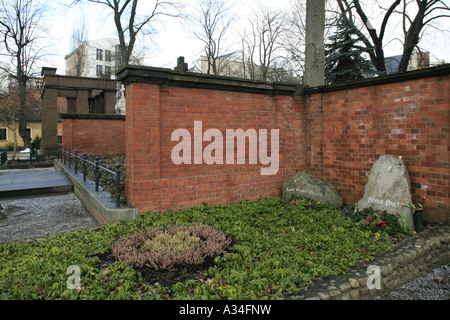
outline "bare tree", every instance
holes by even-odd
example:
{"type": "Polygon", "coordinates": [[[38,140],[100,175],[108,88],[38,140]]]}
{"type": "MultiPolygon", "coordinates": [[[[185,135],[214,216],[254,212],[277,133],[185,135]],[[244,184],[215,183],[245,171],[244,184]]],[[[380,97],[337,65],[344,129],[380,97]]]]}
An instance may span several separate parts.
{"type": "Polygon", "coordinates": [[[198,17],[194,20],[202,32],[194,32],[195,36],[204,43],[204,49],[207,65],[207,69],[206,73],[217,75],[221,74],[226,64],[224,61],[220,61],[219,57],[223,55],[224,51],[224,41],[225,36],[234,18],[229,13],[230,7],[226,6],[226,2],[221,0],[203,0],[198,11],[198,17]]]}
{"type": "Polygon", "coordinates": [[[152,24],[158,16],[181,17],[181,4],[177,1],[167,1],[155,0],[151,6],[150,10],[143,10],[137,5],[142,4],[148,5],[148,1],[128,0],[73,0],[72,5],[78,4],[85,1],[105,6],[112,11],[119,40],[120,54],[118,63],[119,67],[124,66],[129,64],[137,40],[137,36],[141,33],[148,35],[151,31],[152,24]]]}
{"type": "Polygon", "coordinates": [[[297,71],[303,73],[304,71],[304,65],[305,59],[304,55],[305,51],[305,41],[306,23],[305,19],[306,15],[306,0],[294,0],[291,4],[291,8],[289,13],[287,17],[289,25],[283,38],[283,42],[285,48],[289,54],[291,59],[295,63],[297,67],[297,71]]]}
{"type": "Polygon", "coordinates": [[[283,33],[286,31],[287,24],[284,14],[280,11],[273,11],[263,8],[254,14],[254,18],[250,20],[251,32],[245,32],[242,36],[243,57],[242,62],[245,66],[246,73],[250,79],[266,81],[274,78],[273,74],[282,71],[275,66],[280,65],[280,61],[283,57],[284,49],[281,42],[283,33]]]}
{"type": "Polygon", "coordinates": [[[29,132],[27,129],[26,108],[27,95],[26,91],[27,83],[33,76],[37,67],[36,63],[42,58],[43,46],[39,46],[38,41],[43,35],[41,19],[46,9],[41,2],[30,0],[0,0],[0,35],[5,46],[6,52],[15,68],[15,72],[11,72],[10,76],[14,81],[18,88],[19,102],[19,133],[25,144],[29,148],[31,139],[29,132]]]}
{"type": "MultiPolygon", "coordinates": [[[[288,26],[283,38],[283,46],[288,53],[293,65],[293,69],[296,74],[304,74],[305,58],[306,34],[306,0],[291,0],[291,5],[287,17],[288,26]]],[[[326,11],[325,20],[324,39],[328,39],[333,29],[336,25],[336,19],[335,0],[325,0],[325,9],[326,11]]]]}
{"type": "Polygon", "coordinates": [[[88,31],[85,19],[83,16],[80,21],[74,25],[72,30],[71,41],[71,50],[73,55],[73,62],[72,69],[74,73],[73,75],[78,77],[82,76],[85,60],[84,62],[85,48],[83,47],[83,43],[88,40],[88,31]]]}
{"type": "Polygon", "coordinates": [[[247,30],[244,30],[243,34],[240,35],[241,43],[241,69],[240,67],[241,73],[237,76],[245,79],[249,79],[253,80],[257,79],[256,67],[254,59],[256,50],[256,34],[253,32],[248,35],[247,30]]]}
{"type": "MultiPolygon", "coordinates": [[[[0,93],[0,121],[11,131],[13,138],[14,147],[13,151],[12,160],[16,160],[15,159],[18,143],[17,131],[19,130],[21,110],[17,107],[20,105],[20,92],[18,87],[9,88],[9,92],[5,93],[0,93]]],[[[26,88],[25,93],[26,97],[25,113],[31,115],[36,112],[36,107],[41,106],[41,98],[40,100],[41,90],[34,88],[26,88]]]]}
{"type": "Polygon", "coordinates": [[[17,150],[18,142],[17,135],[17,131],[19,124],[17,120],[19,117],[19,113],[20,109],[17,107],[20,103],[18,95],[11,94],[11,93],[4,93],[0,94],[0,120],[6,127],[8,129],[12,132],[13,136],[13,141],[14,145],[12,157],[12,160],[15,160],[17,150]]]}
{"type": "Polygon", "coordinates": [[[378,71],[382,72],[386,72],[385,58],[384,53],[384,44],[385,36],[388,31],[388,27],[391,19],[394,14],[401,14],[403,22],[402,24],[403,32],[403,52],[399,67],[398,72],[406,72],[414,48],[418,45],[422,33],[425,27],[431,25],[437,19],[450,17],[450,7],[442,0],[398,0],[392,1],[388,7],[384,8],[384,15],[378,31],[371,22],[364,10],[359,0],[337,0],[342,13],[347,16],[349,23],[354,23],[353,11],[357,14],[363,23],[368,35],[368,36],[360,29],[358,35],[369,50],[370,59],[378,71]]]}
{"type": "Polygon", "coordinates": [[[450,8],[448,3],[444,3],[444,1],[433,0],[423,1],[414,1],[417,7],[414,9],[418,11],[414,17],[410,12],[409,7],[412,6],[413,1],[403,0],[402,10],[399,12],[402,16],[403,21],[402,26],[404,36],[403,47],[403,55],[399,67],[399,72],[407,71],[409,61],[410,61],[414,48],[419,44],[421,36],[426,27],[433,25],[436,19],[446,18],[450,18],[450,8]]]}

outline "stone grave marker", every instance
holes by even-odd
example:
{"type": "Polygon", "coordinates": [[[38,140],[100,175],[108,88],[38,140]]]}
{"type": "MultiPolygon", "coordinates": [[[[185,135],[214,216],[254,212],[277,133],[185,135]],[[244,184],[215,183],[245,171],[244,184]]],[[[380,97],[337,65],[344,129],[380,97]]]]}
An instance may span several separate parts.
{"type": "Polygon", "coordinates": [[[298,172],[285,181],[282,188],[282,196],[288,200],[295,196],[299,198],[303,197],[308,198],[314,201],[318,201],[340,207],[343,205],[343,199],[337,191],[333,184],[329,182],[323,181],[312,175],[305,172],[298,172]]]}
{"type": "MultiPolygon", "coordinates": [[[[391,214],[402,213],[404,218],[407,223],[410,230],[414,230],[414,223],[410,208],[401,206],[400,203],[408,204],[412,202],[411,185],[409,175],[403,161],[396,156],[390,155],[382,155],[373,165],[366,184],[363,198],[358,201],[355,210],[369,208],[380,211],[385,211],[391,214]]],[[[399,218],[400,225],[403,225],[401,219],[399,218]]]]}

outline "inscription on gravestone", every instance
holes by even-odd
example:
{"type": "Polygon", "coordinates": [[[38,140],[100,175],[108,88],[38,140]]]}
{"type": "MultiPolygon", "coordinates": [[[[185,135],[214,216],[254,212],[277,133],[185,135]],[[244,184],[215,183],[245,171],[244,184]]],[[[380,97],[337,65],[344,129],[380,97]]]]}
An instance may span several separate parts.
{"type": "Polygon", "coordinates": [[[285,181],[282,187],[282,194],[284,198],[289,200],[293,197],[304,197],[316,201],[333,205],[337,207],[341,207],[344,201],[332,183],[320,180],[316,177],[306,172],[298,172],[285,181]]]}
{"type": "MultiPolygon", "coordinates": [[[[385,211],[392,214],[396,214],[398,212],[402,213],[407,223],[410,230],[414,230],[414,224],[410,208],[401,206],[400,203],[408,204],[412,202],[411,185],[409,175],[403,161],[396,156],[388,155],[382,155],[374,164],[370,172],[365,188],[364,197],[357,202],[357,207],[363,209],[369,207],[379,211],[385,211]]],[[[399,223],[403,224],[399,218],[399,223]]]]}

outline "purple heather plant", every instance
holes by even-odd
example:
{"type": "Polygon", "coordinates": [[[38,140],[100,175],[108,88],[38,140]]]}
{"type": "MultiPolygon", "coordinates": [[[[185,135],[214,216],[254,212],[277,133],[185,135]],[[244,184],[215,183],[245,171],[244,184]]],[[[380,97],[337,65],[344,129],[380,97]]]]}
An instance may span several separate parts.
{"type": "Polygon", "coordinates": [[[197,265],[203,263],[206,257],[214,257],[224,253],[226,249],[230,246],[231,240],[222,232],[211,226],[201,224],[188,226],[178,225],[172,225],[164,227],[156,227],[150,228],[136,232],[129,237],[123,236],[112,246],[112,254],[117,260],[124,261],[136,267],[150,266],[156,269],[169,269],[176,265],[197,265]]]}

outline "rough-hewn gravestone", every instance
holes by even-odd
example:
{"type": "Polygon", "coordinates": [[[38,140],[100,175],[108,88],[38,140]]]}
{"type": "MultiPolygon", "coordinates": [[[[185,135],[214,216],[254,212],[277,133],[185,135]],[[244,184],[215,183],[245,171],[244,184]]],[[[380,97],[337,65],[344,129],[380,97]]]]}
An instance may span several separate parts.
{"type": "MultiPolygon", "coordinates": [[[[412,200],[411,191],[411,185],[409,175],[403,161],[398,157],[390,155],[382,155],[374,164],[371,170],[366,184],[363,198],[357,202],[356,209],[360,208],[362,209],[372,207],[374,210],[385,211],[394,215],[398,212],[402,213],[410,229],[414,231],[414,224],[410,208],[400,206],[400,203],[410,204],[412,200]]],[[[398,221],[402,224],[401,220],[398,221]]]]}
{"type": "Polygon", "coordinates": [[[339,207],[343,206],[343,199],[337,191],[333,184],[320,180],[316,177],[305,172],[299,172],[286,180],[282,188],[282,194],[284,198],[289,200],[293,197],[299,198],[304,197],[315,201],[319,201],[322,203],[330,204],[339,207]]]}

